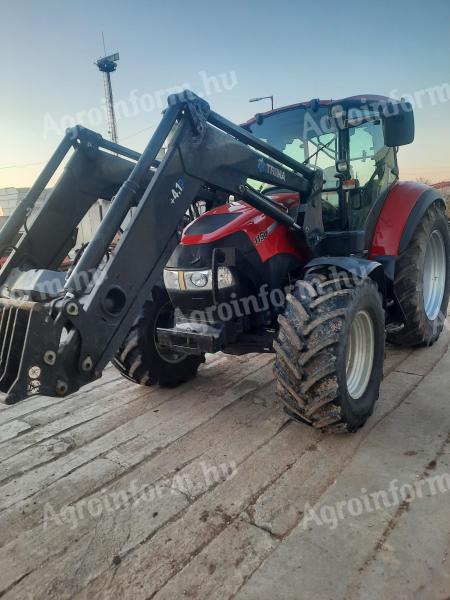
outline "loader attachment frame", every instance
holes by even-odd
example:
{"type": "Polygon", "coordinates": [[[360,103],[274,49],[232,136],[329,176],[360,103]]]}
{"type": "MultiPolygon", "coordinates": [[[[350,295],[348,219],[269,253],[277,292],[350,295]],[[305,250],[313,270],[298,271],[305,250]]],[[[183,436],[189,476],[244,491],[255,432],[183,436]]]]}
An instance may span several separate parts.
{"type": "Polygon", "coordinates": [[[191,92],[169,96],[168,108],[142,155],[103,139],[100,135],[80,127],[70,129],[24,201],[20,204],[0,233],[0,249],[4,252],[24,227],[24,232],[0,272],[0,391],[7,394],[6,401],[11,404],[34,394],[66,396],[99,376],[125,337],[143,304],[152,296],[152,290],[161,278],[163,269],[178,242],[177,227],[190,205],[204,193],[238,195],[263,212],[291,227],[313,251],[323,232],[321,209],[322,172],[299,163],[212,111],[207,103],[191,92]],[[111,205],[94,236],[69,274],[62,273],[59,266],[76,242],[77,226],[90,208],[100,198],[111,201],[111,205]],[[301,193],[301,207],[296,218],[292,218],[265,196],[247,187],[249,177],[301,193]],[[62,175],[34,221],[28,226],[28,216],[40,194],[71,148],[73,153],[62,175]],[[162,162],[156,159],[168,137],[170,142],[162,162]],[[119,232],[121,237],[109,256],[109,247],[119,232]]]}

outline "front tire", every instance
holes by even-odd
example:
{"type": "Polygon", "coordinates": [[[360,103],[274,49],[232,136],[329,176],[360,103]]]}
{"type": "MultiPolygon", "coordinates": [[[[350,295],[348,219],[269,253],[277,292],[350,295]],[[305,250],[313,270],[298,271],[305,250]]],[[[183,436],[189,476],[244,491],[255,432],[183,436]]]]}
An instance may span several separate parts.
{"type": "Polygon", "coordinates": [[[447,219],[443,209],[438,203],[434,203],[425,214],[414,234],[409,245],[399,256],[397,260],[394,284],[394,291],[406,317],[405,326],[399,331],[388,335],[388,341],[395,344],[410,347],[423,345],[429,346],[436,342],[442,331],[446,316],[450,290],[450,243],[447,219]]]}
{"type": "Polygon", "coordinates": [[[373,411],[374,404],[378,398],[383,372],[385,337],[384,312],[380,295],[376,284],[370,279],[356,282],[347,277],[344,284],[327,273],[313,276],[306,276],[305,280],[297,282],[295,291],[288,296],[284,314],[279,317],[280,328],[278,340],[273,344],[276,354],[275,371],[278,393],[287,410],[288,414],[317,428],[330,431],[355,431],[364,424],[373,411]]]}
{"type": "Polygon", "coordinates": [[[149,386],[157,384],[170,387],[178,385],[190,379],[196,375],[199,365],[205,360],[204,355],[189,355],[177,352],[158,343],[157,332],[157,327],[169,327],[173,326],[174,310],[166,290],[160,287],[155,287],[152,293],[152,300],[147,301],[138,317],[112,362],[123,376],[133,382],[142,385],[149,386]]]}

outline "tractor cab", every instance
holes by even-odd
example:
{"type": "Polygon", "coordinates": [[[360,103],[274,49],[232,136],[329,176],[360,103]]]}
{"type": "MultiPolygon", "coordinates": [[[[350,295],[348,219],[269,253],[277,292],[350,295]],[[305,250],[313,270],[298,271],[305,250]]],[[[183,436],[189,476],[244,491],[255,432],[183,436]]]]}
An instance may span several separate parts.
{"type": "MultiPolygon", "coordinates": [[[[342,254],[349,252],[365,253],[369,247],[386,194],[398,178],[397,147],[412,142],[414,137],[414,119],[410,104],[396,102],[382,96],[356,97],[336,101],[324,101],[314,100],[257,115],[244,126],[254,135],[301,163],[322,170],[324,182],[322,193],[322,212],[325,235],[320,249],[321,253],[342,254]]],[[[267,192],[267,186],[259,187],[267,192]]]]}

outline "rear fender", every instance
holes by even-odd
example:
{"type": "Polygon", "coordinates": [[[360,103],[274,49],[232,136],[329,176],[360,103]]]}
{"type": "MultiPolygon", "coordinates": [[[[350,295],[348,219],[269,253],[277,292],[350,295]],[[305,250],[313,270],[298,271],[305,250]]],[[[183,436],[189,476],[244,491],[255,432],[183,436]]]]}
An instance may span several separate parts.
{"type": "Polygon", "coordinates": [[[444,201],[438,191],[432,188],[423,193],[412,209],[402,234],[399,245],[399,253],[403,252],[408,246],[413,236],[416,229],[429,207],[436,202],[440,203],[445,207],[444,201]]]}
{"type": "MultiPolygon", "coordinates": [[[[391,189],[386,198],[376,226],[369,254],[369,258],[376,261],[381,261],[381,257],[396,257],[406,249],[412,238],[416,229],[425,213],[434,202],[443,202],[438,190],[418,182],[398,182],[391,189]]],[[[392,279],[395,273],[390,273],[392,279]]]]}

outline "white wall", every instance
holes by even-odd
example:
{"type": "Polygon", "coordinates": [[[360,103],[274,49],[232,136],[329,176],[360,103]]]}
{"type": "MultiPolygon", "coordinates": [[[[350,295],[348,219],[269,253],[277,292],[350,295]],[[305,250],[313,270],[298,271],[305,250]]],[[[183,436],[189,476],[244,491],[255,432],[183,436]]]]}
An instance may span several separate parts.
{"type": "MultiPolygon", "coordinates": [[[[28,194],[29,188],[5,188],[0,190],[0,228],[3,226],[7,219],[12,213],[20,201],[28,194]]],[[[100,223],[100,207],[98,202],[90,209],[85,217],[80,223],[79,228],[77,242],[77,248],[90,240],[98,227],[100,223]]],[[[47,188],[41,195],[37,202],[35,207],[29,218],[30,225],[41,209],[52,190],[47,188]]],[[[109,204],[108,202],[102,202],[103,215],[106,214],[109,204]]]]}

